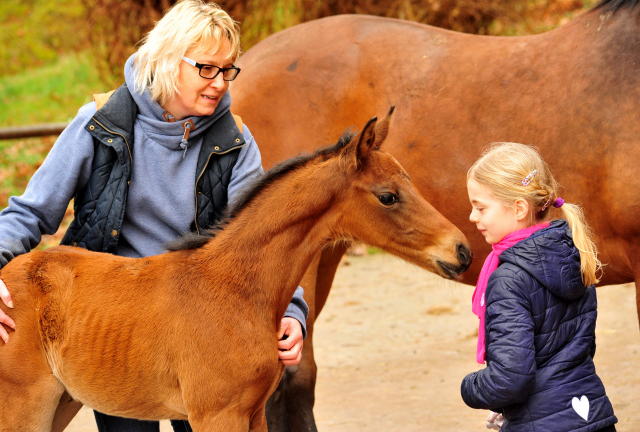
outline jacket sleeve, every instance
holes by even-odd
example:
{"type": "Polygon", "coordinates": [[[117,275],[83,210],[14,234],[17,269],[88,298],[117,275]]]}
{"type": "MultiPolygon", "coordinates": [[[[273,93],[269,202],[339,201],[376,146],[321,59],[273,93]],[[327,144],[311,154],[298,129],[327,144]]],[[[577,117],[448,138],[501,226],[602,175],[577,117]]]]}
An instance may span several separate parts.
{"type": "Polygon", "coordinates": [[[499,268],[490,278],[486,293],[487,305],[485,317],[486,347],[487,367],[474,373],[467,375],[462,382],[461,391],[464,402],[470,407],[480,409],[498,409],[505,406],[526,401],[535,383],[536,370],[534,336],[534,325],[528,293],[537,282],[522,272],[515,273],[510,270],[503,271],[499,268]]]}
{"type": "Polygon", "coordinates": [[[94,151],[92,136],[83,128],[95,109],[95,102],[82,108],[68,127],[62,132],[41,166],[31,178],[23,195],[9,198],[9,205],[0,214],[0,269],[16,256],[28,252],[39,244],[42,234],[52,234],[57,231],[70,201],[89,179],[94,151]]]}
{"type": "MultiPolygon", "coordinates": [[[[261,162],[261,156],[257,145],[247,126],[243,124],[243,136],[246,143],[239,154],[238,159],[233,169],[228,189],[228,200],[229,206],[232,206],[242,193],[244,188],[253,183],[253,181],[264,174],[261,162]]],[[[298,287],[285,313],[284,317],[291,317],[296,319],[301,323],[304,339],[307,335],[306,326],[306,320],[308,317],[309,309],[303,297],[303,289],[298,287]]]]}

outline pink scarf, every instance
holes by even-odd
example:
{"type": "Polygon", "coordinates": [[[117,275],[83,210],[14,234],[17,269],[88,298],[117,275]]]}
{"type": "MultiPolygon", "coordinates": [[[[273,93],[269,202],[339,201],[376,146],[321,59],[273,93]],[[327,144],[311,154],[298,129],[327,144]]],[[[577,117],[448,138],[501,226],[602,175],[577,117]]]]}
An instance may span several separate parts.
{"type": "Polygon", "coordinates": [[[546,222],[515,231],[507,235],[499,242],[491,246],[493,250],[488,256],[485,261],[479,276],[477,285],[472,297],[472,312],[480,319],[479,326],[476,360],[480,364],[484,364],[485,360],[485,312],[486,308],[485,301],[485,294],[489,278],[493,272],[497,269],[499,262],[499,257],[502,252],[530,236],[535,232],[549,226],[549,222],[546,222]]]}

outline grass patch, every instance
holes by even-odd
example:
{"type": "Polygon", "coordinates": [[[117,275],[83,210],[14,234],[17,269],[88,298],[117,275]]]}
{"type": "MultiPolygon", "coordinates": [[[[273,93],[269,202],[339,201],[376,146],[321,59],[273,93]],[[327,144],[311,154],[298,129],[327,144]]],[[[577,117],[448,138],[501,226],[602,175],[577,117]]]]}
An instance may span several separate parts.
{"type": "MultiPolygon", "coordinates": [[[[70,54],[62,57],[54,63],[47,66],[30,69],[19,75],[0,77],[0,127],[69,121],[75,116],[79,108],[92,100],[92,93],[108,91],[99,80],[97,72],[91,64],[91,57],[87,54],[70,54]]],[[[5,208],[10,196],[22,194],[29,180],[49,152],[57,137],[47,137],[10,140],[0,140],[0,209],[5,208]]]]}
{"type": "Polygon", "coordinates": [[[110,91],[99,80],[97,70],[91,65],[91,55],[86,54],[70,54],[63,56],[57,61],[49,65],[28,70],[19,75],[0,77],[0,127],[14,126],[69,121],[75,116],[79,108],[92,100],[92,94],[110,91]]]}

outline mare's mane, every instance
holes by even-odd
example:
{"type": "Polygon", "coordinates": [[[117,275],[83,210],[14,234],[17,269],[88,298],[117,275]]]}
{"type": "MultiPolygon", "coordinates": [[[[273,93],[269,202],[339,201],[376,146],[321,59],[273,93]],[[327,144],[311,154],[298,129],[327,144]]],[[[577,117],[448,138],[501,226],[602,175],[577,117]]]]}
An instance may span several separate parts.
{"type": "Polygon", "coordinates": [[[609,12],[613,13],[617,12],[620,8],[627,7],[633,9],[640,4],[640,0],[601,0],[598,4],[594,6],[593,10],[599,9],[603,12],[609,12]]]}
{"type": "Polygon", "coordinates": [[[267,171],[264,175],[257,178],[242,191],[240,196],[233,206],[227,209],[223,218],[213,226],[199,234],[188,233],[176,240],[171,242],[165,246],[167,250],[172,251],[195,249],[201,247],[205,244],[233,220],[239,212],[249,205],[260,193],[270,185],[279,180],[288,174],[301,168],[317,158],[328,159],[338,154],[342,149],[348,145],[356,134],[354,131],[346,130],[342,135],[336,144],[318,149],[312,154],[303,154],[286,160],[276,165],[267,171]]]}

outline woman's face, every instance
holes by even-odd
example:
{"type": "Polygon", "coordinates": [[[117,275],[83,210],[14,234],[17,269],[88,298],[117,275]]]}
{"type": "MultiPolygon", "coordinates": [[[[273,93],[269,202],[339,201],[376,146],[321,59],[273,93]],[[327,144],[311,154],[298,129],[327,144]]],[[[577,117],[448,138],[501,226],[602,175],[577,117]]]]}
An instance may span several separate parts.
{"type": "Polygon", "coordinates": [[[516,213],[513,208],[506,207],[492,194],[490,190],[473,179],[469,179],[467,185],[469,197],[472,205],[472,211],[469,218],[471,222],[475,223],[477,227],[485,238],[486,242],[490,244],[494,244],[499,242],[508,234],[518,229],[525,228],[517,219],[516,213]]]}
{"type": "MultiPolygon", "coordinates": [[[[213,79],[204,79],[199,74],[199,69],[183,60],[180,64],[178,87],[179,93],[173,99],[169,100],[164,108],[178,120],[193,116],[205,116],[213,114],[221,99],[229,87],[229,82],[224,80],[221,72],[213,79]]],[[[233,62],[228,58],[229,42],[224,42],[219,51],[214,53],[211,49],[198,48],[188,52],[184,55],[198,63],[212,65],[224,68],[232,66],[233,62]]]]}

